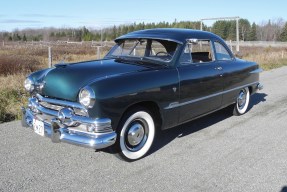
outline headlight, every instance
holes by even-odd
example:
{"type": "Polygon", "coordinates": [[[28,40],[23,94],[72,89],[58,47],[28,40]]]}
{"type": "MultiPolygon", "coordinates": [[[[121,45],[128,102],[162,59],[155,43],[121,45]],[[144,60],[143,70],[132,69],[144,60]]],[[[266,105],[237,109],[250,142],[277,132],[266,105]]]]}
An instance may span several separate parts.
{"type": "Polygon", "coordinates": [[[24,86],[27,91],[32,92],[34,89],[35,88],[33,80],[29,77],[24,81],[24,86]]]}
{"type": "Polygon", "coordinates": [[[94,106],[95,100],[95,94],[93,90],[93,89],[88,86],[86,87],[85,87],[80,90],[79,97],[79,101],[84,107],[88,108],[92,108],[94,106]]]}

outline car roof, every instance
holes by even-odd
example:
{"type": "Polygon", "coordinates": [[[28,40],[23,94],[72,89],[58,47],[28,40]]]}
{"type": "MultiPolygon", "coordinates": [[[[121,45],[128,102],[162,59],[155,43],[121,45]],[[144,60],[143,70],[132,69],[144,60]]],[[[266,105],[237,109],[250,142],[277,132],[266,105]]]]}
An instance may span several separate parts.
{"type": "Polygon", "coordinates": [[[197,30],[190,29],[172,28],[160,28],[156,29],[149,29],[131,32],[127,34],[121,36],[115,39],[116,42],[122,39],[133,39],[137,38],[156,39],[162,39],[176,42],[181,44],[185,43],[187,39],[197,38],[198,39],[212,39],[214,38],[222,40],[220,37],[210,32],[197,30]]]}

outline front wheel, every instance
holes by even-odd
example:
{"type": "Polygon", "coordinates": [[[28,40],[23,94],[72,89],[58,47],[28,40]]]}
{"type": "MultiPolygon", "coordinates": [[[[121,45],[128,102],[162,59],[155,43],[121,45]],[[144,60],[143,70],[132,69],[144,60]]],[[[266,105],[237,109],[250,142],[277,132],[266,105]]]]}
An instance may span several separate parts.
{"type": "Polygon", "coordinates": [[[246,112],[249,105],[250,99],[250,95],[249,88],[247,87],[241,90],[240,91],[236,100],[235,106],[234,107],[233,114],[238,116],[244,114],[246,112]]]}
{"type": "Polygon", "coordinates": [[[124,116],[120,124],[116,146],[119,156],[123,159],[129,161],[133,161],[141,158],[145,156],[149,150],[152,145],[155,135],[155,124],[150,112],[142,108],[132,110],[125,115],[124,116]]]}

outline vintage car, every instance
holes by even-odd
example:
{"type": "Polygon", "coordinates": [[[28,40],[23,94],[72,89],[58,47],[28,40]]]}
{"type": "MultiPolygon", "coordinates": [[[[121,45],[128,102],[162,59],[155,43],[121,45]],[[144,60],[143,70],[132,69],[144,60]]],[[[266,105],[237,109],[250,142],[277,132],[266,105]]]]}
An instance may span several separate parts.
{"type": "Polygon", "coordinates": [[[42,136],[50,137],[53,142],[65,142],[95,149],[111,148],[125,160],[132,161],[142,158],[147,154],[154,141],[156,131],[174,127],[228,106],[234,105],[233,115],[242,115],[247,111],[251,96],[263,87],[259,80],[260,67],[256,63],[246,61],[236,58],[222,39],[213,33],[187,29],[151,29],[132,32],[115,39],[115,45],[102,60],[87,61],[78,63],[66,64],[58,64],[54,67],[35,72],[28,76],[24,83],[25,88],[31,95],[28,102],[28,106],[22,108],[23,113],[22,126],[33,128],[36,133],[42,136]]]}

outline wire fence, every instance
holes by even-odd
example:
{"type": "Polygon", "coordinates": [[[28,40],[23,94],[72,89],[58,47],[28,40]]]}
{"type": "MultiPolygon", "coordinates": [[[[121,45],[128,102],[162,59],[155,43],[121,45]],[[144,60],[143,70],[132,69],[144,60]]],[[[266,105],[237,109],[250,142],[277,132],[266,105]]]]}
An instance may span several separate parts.
{"type": "MultiPolygon", "coordinates": [[[[105,41],[101,42],[97,41],[83,41],[79,42],[67,41],[37,41],[21,42],[23,41],[15,42],[4,42],[4,40],[0,46],[0,55],[5,56],[6,54],[5,60],[7,60],[7,55],[15,58],[29,58],[35,60],[42,64],[42,67],[51,67],[53,64],[66,62],[67,63],[76,62],[86,60],[92,60],[99,59],[103,58],[115,43],[112,41],[105,41]]],[[[245,48],[254,48],[258,49],[271,47],[276,49],[283,48],[280,54],[285,56],[285,48],[287,48],[287,42],[281,42],[259,41],[240,41],[240,51],[244,51],[245,48]]],[[[236,43],[235,41],[225,41],[233,51],[235,51],[236,43]]]]}
{"type": "Polygon", "coordinates": [[[86,60],[90,60],[101,59],[110,49],[114,44],[114,42],[107,42],[85,41],[81,42],[61,41],[55,41],[51,42],[43,41],[39,41],[35,42],[31,41],[32,42],[2,42],[2,47],[0,43],[0,62],[2,61],[1,58],[4,57],[6,61],[8,57],[18,58],[19,62],[24,59],[28,57],[32,57],[39,61],[45,67],[51,67],[52,64],[61,63],[65,62],[66,63],[76,62],[86,60]]]}
{"type": "MultiPolygon", "coordinates": [[[[239,43],[239,47],[252,47],[265,48],[269,47],[274,48],[287,48],[287,42],[268,41],[240,41],[239,43]]],[[[236,41],[226,41],[227,45],[231,48],[232,51],[235,51],[236,43],[236,41]]]]}

